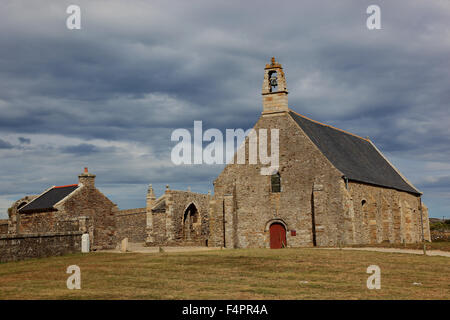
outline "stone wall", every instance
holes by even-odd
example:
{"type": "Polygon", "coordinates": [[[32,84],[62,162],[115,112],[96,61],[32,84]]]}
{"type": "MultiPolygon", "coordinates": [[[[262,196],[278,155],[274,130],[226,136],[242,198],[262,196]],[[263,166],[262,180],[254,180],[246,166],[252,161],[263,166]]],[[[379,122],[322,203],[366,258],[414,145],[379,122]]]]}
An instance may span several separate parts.
{"type": "Polygon", "coordinates": [[[167,240],[166,231],[166,212],[152,212],[153,227],[147,231],[150,233],[150,237],[151,241],[146,240],[146,244],[150,246],[159,245],[163,245],[165,244],[167,240]]]}
{"type": "Polygon", "coordinates": [[[16,261],[31,258],[37,258],[62,255],[81,251],[81,240],[82,232],[62,232],[60,233],[33,234],[19,235],[4,235],[0,236],[0,262],[16,261]]]}
{"type": "Polygon", "coordinates": [[[349,216],[353,218],[353,235],[349,232],[344,243],[370,244],[386,242],[393,243],[414,243],[422,241],[422,221],[423,223],[424,239],[431,242],[428,215],[428,210],[424,204],[421,205],[419,197],[409,193],[388,188],[379,187],[361,183],[349,181],[347,190],[343,184],[342,187],[344,196],[348,204],[344,212],[350,212],[349,216]],[[422,220],[420,216],[422,211],[422,220]]]}
{"type": "Polygon", "coordinates": [[[23,213],[20,214],[19,234],[45,233],[60,232],[79,231],[80,227],[80,223],[78,217],[71,218],[68,214],[63,214],[59,211],[51,211],[47,212],[23,213]]]}
{"type": "Polygon", "coordinates": [[[9,233],[8,232],[9,220],[7,219],[0,219],[0,235],[5,234],[9,233]]]}
{"type": "Polygon", "coordinates": [[[118,211],[116,215],[117,241],[120,241],[126,237],[131,242],[141,242],[145,241],[146,237],[146,208],[139,208],[135,209],[122,210],[118,211]]]}

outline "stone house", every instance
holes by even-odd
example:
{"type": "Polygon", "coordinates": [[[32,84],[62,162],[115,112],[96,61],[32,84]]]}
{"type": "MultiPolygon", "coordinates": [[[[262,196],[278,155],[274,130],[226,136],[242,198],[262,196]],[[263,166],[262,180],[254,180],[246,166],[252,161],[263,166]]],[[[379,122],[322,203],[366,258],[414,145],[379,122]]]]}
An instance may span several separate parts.
{"type": "Polygon", "coordinates": [[[27,196],[15,202],[9,210],[9,221],[8,234],[13,235],[52,233],[78,231],[90,234],[91,247],[95,249],[106,248],[114,248],[116,244],[116,218],[117,206],[95,187],[95,175],[90,173],[86,167],[84,172],[80,174],[78,184],[59,186],[53,186],[46,190],[41,195],[27,196]]]}
{"type": "Polygon", "coordinates": [[[232,248],[267,247],[335,246],[348,244],[395,243],[410,243],[430,240],[427,207],[421,202],[421,192],[416,188],[399,172],[370,140],[310,119],[291,110],[288,106],[286,79],[282,66],[273,59],[265,68],[263,86],[263,111],[254,128],[257,136],[260,129],[279,129],[279,168],[273,175],[261,175],[262,163],[249,164],[249,137],[245,139],[246,164],[229,163],[214,182],[214,196],[167,190],[163,196],[156,201],[151,188],[147,197],[147,244],[152,245],[167,245],[192,243],[232,248]]]}

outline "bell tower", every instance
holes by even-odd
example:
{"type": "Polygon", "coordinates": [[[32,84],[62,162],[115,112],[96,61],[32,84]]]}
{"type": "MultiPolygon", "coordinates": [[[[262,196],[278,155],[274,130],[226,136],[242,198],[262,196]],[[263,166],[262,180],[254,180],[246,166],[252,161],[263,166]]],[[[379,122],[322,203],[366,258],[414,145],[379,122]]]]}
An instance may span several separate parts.
{"type": "Polygon", "coordinates": [[[263,100],[263,114],[275,113],[280,112],[284,112],[288,111],[288,100],[287,96],[288,92],[286,86],[286,81],[282,66],[277,62],[276,62],[274,57],[272,57],[271,64],[266,64],[264,72],[264,78],[262,90],[263,100]]]}

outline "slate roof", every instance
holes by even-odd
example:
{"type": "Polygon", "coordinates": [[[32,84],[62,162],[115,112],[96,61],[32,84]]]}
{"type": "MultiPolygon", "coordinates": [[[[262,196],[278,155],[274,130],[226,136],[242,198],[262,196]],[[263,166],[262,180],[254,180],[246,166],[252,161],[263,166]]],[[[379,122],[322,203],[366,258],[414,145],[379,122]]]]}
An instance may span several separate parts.
{"type": "Polygon", "coordinates": [[[404,180],[401,176],[368,139],[364,139],[360,137],[344,131],[309,119],[292,111],[288,113],[332,164],[339,170],[350,180],[391,188],[416,194],[420,194],[420,192],[404,180]]]}
{"type": "Polygon", "coordinates": [[[78,185],[69,185],[67,186],[53,187],[20,209],[19,212],[23,213],[32,212],[39,212],[50,211],[55,210],[54,205],[76,190],[78,187],[78,185]]]}

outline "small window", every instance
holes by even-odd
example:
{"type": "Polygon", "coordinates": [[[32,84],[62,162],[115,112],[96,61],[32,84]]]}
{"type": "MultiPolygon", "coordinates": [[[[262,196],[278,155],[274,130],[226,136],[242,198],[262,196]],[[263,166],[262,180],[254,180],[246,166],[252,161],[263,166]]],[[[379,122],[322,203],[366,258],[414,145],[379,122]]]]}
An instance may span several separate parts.
{"type": "Polygon", "coordinates": [[[271,192],[281,192],[281,183],[280,174],[278,173],[271,175],[271,192]]]}
{"type": "Polygon", "coordinates": [[[361,206],[364,207],[366,203],[366,200],[362,200],[361,202],[361,206]]]}

